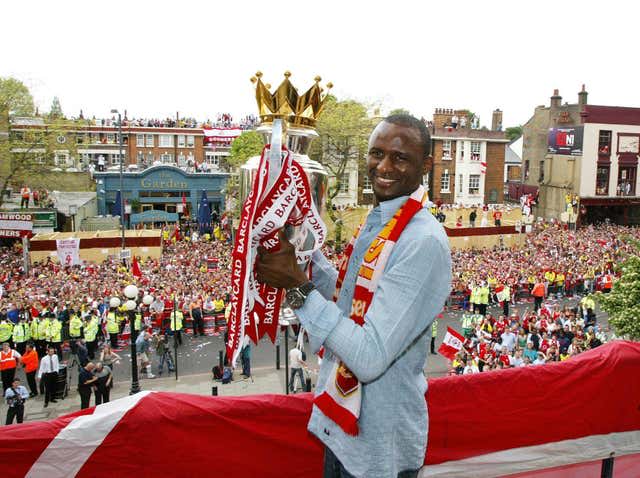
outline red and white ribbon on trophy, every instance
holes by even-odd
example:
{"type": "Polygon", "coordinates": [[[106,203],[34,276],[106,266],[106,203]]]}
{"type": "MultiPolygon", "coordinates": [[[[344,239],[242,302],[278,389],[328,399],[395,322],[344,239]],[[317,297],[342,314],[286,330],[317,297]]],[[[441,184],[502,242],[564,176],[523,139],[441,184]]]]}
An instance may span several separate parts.
{"type": "Polygon", "coordinates": [[[245,335],[255,343],[266,334],[274,341],[277,333],[280,307],[284,291],[257,282],[253,271],[258,246],[262,245],[267,251],[279,247],[277,232],[286,225],[291,225],[301,232],[292,239],[299,264],[308,264],[313,252],[321,247],[326,237],[326,228],[312,199],[310,186],[305,172],[286,149],[275,144],[273,150],[269,144],[263,149],[257,172],[250,191],[242,207],[239,227],[235,241],[232,258],[232,291],[231,308],[228,327],[227,355],[235,366],[245,335]],[[311,235],[313,242],[306,240],[311,235]]]}

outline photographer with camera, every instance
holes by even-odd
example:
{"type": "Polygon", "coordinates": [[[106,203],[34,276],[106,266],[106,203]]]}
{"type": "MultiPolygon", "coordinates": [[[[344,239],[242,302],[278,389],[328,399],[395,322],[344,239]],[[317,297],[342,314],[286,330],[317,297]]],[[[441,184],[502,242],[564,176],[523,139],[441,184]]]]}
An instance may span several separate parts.
{"type": "Polygon", "coordinates": [[[17,424],[23,423],[24,411],[24,403],[29,397],[29,393],[25,387],[20,384],[20,378],[14,378],[9,389],[8,387],[5,393],[5,397],[8,407],[6,421],[6,425],[11,425],[16,417],[17,424]]]}

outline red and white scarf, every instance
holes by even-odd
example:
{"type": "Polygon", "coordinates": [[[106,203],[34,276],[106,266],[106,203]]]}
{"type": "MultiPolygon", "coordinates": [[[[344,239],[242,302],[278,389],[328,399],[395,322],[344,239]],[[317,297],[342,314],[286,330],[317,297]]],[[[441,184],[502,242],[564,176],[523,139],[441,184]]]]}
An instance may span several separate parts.
{"type": "Polygon", "coordinates": [[[313,252],[322,246],[326,237],[326,227],[311,197],[311,189],[304,170],[283,147],[282,166],[273,185],[268,189],[267,181],[270,166],[268,160],[269,144],[263,150],[252,188],[242,207],[240,225],[236,237],[232,257],[232,290],[231,309],[228,327],[227,355],[235,365],[245,333],[256,343],[266,333],[274,342],[277,331],[279,314],[283,291],[257,282],[253,271],[258,246],[262,245],[267,250],[277,250],[279,243],[277,236],[278,231],[287,224],[301,227],[302,233],[297,235],[293,244],[296,249],[298,264],[308,263],[313,252]],[[315,240],[306,250],[300,250],[310,234],[315,240]]]}
{"type": "MultiPolygon", "coordinates": [[[[372,242],[364,256],[357,277],[352,302],[352,306],[349,318],[362,327],[365,322],[365,316],[374,296],[379,281],[383,274],[386,263],[400,235],[413,216],[422,209],[427,200],[427,193],[421,185],[397,211],[372,242]]],[[[358,434],[358,420],[360,413],[362,393],[359,380],[342,361],[334,362],[332,370],[325,391],[314,399],[314,403],[325,415],[339,425],[345,433],[355,436],[358,434]]],[[[361,229],[361,224],[346,248],[338,270],[338,274],[333,300],[337,301],[347,271],[348,263],[361,229]]]]}

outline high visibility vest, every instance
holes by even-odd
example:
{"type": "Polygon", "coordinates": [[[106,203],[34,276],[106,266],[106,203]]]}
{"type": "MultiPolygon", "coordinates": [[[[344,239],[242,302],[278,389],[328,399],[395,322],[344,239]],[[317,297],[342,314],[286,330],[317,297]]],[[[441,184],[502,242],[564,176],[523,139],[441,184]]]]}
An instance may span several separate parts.
{"type": "Polygon", "coordinates": [[[170,320],[170,327],[172,331],[180,330],[182,329],[183,315],[182,311],[177,310],[174,314],[171,315],[170,320]],[[174,315],[175,313],[175,317],[174,319],[174,315]]]}
{"type": "Polygon", "coordinates": [[[462,319],[462,328],[465,329],[469,329],[473,328],[473,323],[475,315],[467,314],[463,314],[462,319]]]}
{"type": "Polygon", "coordinates": [[[221,299],[217,300],[214,300],[214,310],[217,312],[223,311],[225,307],[224,301],[221,299]]]}
{"type": "Polygon", "coordinates": [[[107,315],[106,322],[107,320],[106,326],[107,332],[110,334],[116,334],[119,332],[119,328],[115,312],[109,312],[107,315]]]}
{"type": "Polygon", "coordinates": [[[141,314],[137,313],[138,314],[135,314],[134,326],[134,330],[139,331],[141,330],[142,317],[141,314]]]}
{"type": "Polygon", "coordinates": [[[437,337],[438,323],[437,318],[432,324],[431,333],[432,331],[432,337],[437,337]]]}
{"type": "Polygon", "coordinates": [[[73,315],[70,320],[69,327],[69,333],[71,337],[76,338],[80,337],[81,335],[81,330],[83,325],[82,321],[77,315],[73,315]]]}
{"type": "Polygon", "coordinates": [[[39,337],[39,331],[38,333],[39,327],[39,323],[40,321],[35,317],[34,317],[31,322],[30,327],[30,334],[34,341],[35,340],[40,340],[39,337]]]}
{"type": "Polygon", "coordinates": [[[2,351],[0,351],[0,370],[7,370],[11,369],[16,368],[17,362],[14,356],[14,350],[10,350],[6,354],[2,351]]]}
{"type": "Polygon", "coordinates": [[[536,283],[532,290],[531,294],[535,297],[540,297],[538,298],[544,297],[544,293],[545,293],[544,289],[544,285],[541,283],[536,283]]]}
{"type": "Polygon", "coordinates": [[[13,328],[13,339],[14,343],[24,343],[27,339],[25,331],[26,326],[22,323],[17,323],[13,328]]]}
{"type": "Polygon", "coordinates": [[[61,333],[62,327],[62,323],[57,319],[53,319],[55,320],[51,321],[49,333],[50,333],[50,341],[56,343],[60,343],[62,340],[61,333]]]}
{"type": "Polygon", "coordinates": [[[89,321],[84,328],[84,337],[87,342],[91,342],[95,341],[98,330],[98,324],[96,318],[92,317],[89,321]]]}
{"type": "Polygon", "coordinates": [[[50,334],[50,321],[48,318],[44,318],[39,322],[38,327],[38,334],[39,340],[47,340],[50,334]]]}
{"type": "Polygon", "coordinates": [[[12,337],[13,331],[13,324],[12,324],[8,322],[4,322],[0,323],[0,342],[4,342],[8,341],[12,337]]]}
{"type": "Polygon", "coordinates": [[[479,296],[478,303],[481,304],[488,304],[489,300],[489,292],[490,294],[489,288],[485,286],[486,287],[481,287],[479,291],[479,296]]]}

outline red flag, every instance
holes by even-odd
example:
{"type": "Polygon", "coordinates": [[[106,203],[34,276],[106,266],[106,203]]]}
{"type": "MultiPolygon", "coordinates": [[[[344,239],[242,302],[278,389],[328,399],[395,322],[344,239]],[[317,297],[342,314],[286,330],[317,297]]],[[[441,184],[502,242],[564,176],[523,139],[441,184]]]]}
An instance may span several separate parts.
{"type": "Polygon", "coordinates": [[[454,358],[456,353],[461,350],[465,341],[464,337],[456,331],[450,327],[447,327],[447,331],[443,340],[437,352],[444,356],[450,360],[454,358]]]}
{"type": "Polygon", "coordinates": [[[132,272],[133,276],[137,278],[141,278],[142,277],[142,273],[136,256],[134,255],[132,263],[132,272]]]}

